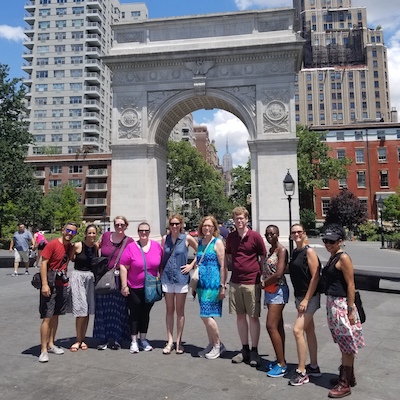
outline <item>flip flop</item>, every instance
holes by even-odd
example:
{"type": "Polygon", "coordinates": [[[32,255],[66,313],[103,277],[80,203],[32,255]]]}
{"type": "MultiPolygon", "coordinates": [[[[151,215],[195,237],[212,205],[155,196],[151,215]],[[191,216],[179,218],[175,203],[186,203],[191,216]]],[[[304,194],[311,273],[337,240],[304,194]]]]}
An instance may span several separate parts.
{"type": "Polygon", "coordinates": [[[87,350],[88,348],[87,344],[84,342],[83,341],[80,345],[80,348],[83,350],[87,350]]]}
{"type": "Polygon", "coordinates": [[[182,345],[178,345],[180,346],[177,346],[176,353],[178,355],[184,354],[185,351],[183,346],[182,345]]]}
{"type": "Polygon", "coordinates": [[[162,352],[166,355],[171,354],[171,352],[174,348],[174,344],[169,344],[167,343],[164,348],[162,352]]]}
{"type": "Polygon", "coordinates": [[[74,343],[70,348],[70,351],[73,352],[77,352],[79,349],[81,345],[81,343],[79,342],[74,343]]]}

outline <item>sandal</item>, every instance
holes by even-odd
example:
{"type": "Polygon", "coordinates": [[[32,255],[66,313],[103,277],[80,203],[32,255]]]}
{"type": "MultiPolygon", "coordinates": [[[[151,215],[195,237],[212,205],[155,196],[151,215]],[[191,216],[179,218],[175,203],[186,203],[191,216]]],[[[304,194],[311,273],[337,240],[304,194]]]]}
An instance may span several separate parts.
{"type": "Polygon", "coordinates": [[[172,342],[171,344],[167,343],[164,348],[162,352],[166,355],[171,354],[171,353],[174,348],[174,344],[172,342]]]}
{"type": "Polygon", "coordinates": [[[178,345],[180,346],[177,346],[176,350],[176,354],[179,355],[184,354],[185,351],[183,346],[182,345],[178,345]]]}
{"type": "Polygon", "coordinates": [[[70,351],[73,352],[77,352],[81,346],[81,343],[79,342],[74,343],[70,348],[70,351]]]}
{"type": "Polygon", "coordinates": [[[87,350],[88,348],[87,344],[84,342],[83,341],[80,345],[80,348],[83,350],[87,350]]]}

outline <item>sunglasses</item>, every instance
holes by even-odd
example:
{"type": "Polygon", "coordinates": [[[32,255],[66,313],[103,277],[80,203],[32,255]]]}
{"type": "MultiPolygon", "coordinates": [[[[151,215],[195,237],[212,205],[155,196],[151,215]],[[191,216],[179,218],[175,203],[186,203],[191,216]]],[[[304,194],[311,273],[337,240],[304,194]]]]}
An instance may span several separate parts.
{"type": "Polygon", "coordinates": [[[336,240],[324,239],[322,240],[324,244],[334,244],[338,241],[336,240]]]}
{"type": "Polygon", "coordinates": [[[151,230],[147,230],[141,229],[143,230],[138,230],[139,233],[149,233],[150,231],[151,230]]]}
{"type": "Polygon", "coordinates": [[[122,223],[115,223],[114,226],[117,227],[126,227],[126,224],[122,223]]]}
{"type": "Polygon", "coordinates": [[[291,234],[299,234],[299,235],[303,233],[303,231],[299,230],[297,231],[291,231],[291,234]]]}
{"type": "Polygon", "coordinates": [[[65,229],[66,233],[73,235],[76,235],[77,231],[76,230],[68,229],[69,228],[65,229]]]}
{"type": "Polygon", "coordinates": [[[171,222],[170,225],[171,226],[178,226],[181,224],[179,223],[175,223],[171,222]]]}

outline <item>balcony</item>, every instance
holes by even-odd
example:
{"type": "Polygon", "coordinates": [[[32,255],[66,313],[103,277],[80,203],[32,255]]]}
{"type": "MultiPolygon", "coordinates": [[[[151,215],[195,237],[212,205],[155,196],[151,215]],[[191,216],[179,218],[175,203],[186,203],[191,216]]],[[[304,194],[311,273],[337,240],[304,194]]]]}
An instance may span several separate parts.
{"type": "Polygon", "coordinates": [[[101,36],[97,34],[87,34],[85,39],[88,44],[95,46],[101,46],[101,36]]]}
{"type": "Polygon", "coordinates": [[[106,206],[107,206],[107,199],[105,198],[89,198],[85,199],[85,206],[89,207],[106,206]]]}
{"type": "Polygon", "coordinates": [[[92,59],[86,58],[85,61],[85,67],[90,70],[95,70],[100,71],[102,66],[101,61],[100,61],[97,59],[92,59]]]}
{"type": "Polygon", "coordinates": [[[96,33],[101,34],[101,24],[100,24],[97,22],[87,22],[86,27],[87,31],[94,32],[98,32],[96,33]]]}
{"type": "Polygon", "coordinates": [[[25,38],[24,38],[23,42],[23,46],[24,46],[29,49],[33,49],[34,44],[34,40],[32,38],[28,37],[27,37],[25,38]]]}
{"type": "Polygon", "coordinates": [[[103,169],[88,169],[86,173],[86,177],[96,177],[94,178],[101,177],[106,177],[108,176],[108,172],[106,168],[101,168],[103,169]]]}
{"type": "Polygon", "coordinates": [[[88,112],[84,113],[84,120],[86,121],[90,121],[100,123],[100,114],[96,112],[88,112]]]}
{"type": "Polygon", "coordinates": [[[85,101],[84,105],[85,109],[96,110],[96,111],[100,111],[101,107],[100,101],[96,100],[91,100],[89,99],[85,101]]]}
{"type": "Polygon", "coordinates": [[[89,97],[99,97],[100,95],[100,88],[96,86],[85,86],[84,89],[84,93],[89,97]]]}
{"type": "Polygon", "coordinates": [[[90,9],[101,9],[103,6],[103,0],[86,0],[87,7],[90,9]]]}
{"type": "Polygon", "coordinates": [[[90,9],[88,10],[86,15],[89,21],[95,21],[99,22],[102,21],[102,15],[100,10],[96,9],[90,9]]]}
{"type": "Polygon", "coordinates": [[[95,72],[89,72],[85,74],[85,82],[97,85],[100,85],[101,83],[101,77],[99,73],[95,72]]]}
{"type": "Polygon", "coordinates": [[[82,142],[83,140],[83,144],[86,145],[98,147],[99,141],[99,140],[98,136],[84,136],[82,142]]]}
{"type": "Polygon", "coordinates": [[[26,2],[24,6],[24,9],[28,11],[34,12],[35,8],[36,8],[35,1],[36,0],[31,0],[27,2],[26,2]]]}
{"type": "Polygon", "coordinates": [[[27,50],[29,51],[24,51],[22,57],[26,60],[32,60],[33,58],[33,54],[32,50],[27,50]]]}
{"type": "Polygon", "coordinates": [[[100,133],[100,129],[99,125],[95,124],[88,124],[84,125],[84,132],[89,133],[87,132],[91,132],[100,133]]]}
{"type": "Polygon", "coordinates": [[[34,170],[34,177],[37,179],[44,179],[45,177],[45,171],[40,170],[36,170],[35,172],[34,170]]]}
{"type": "Polygon", "coordinates": [[[107,185],[106,183],[87,183],[86,186],[85,191],[88,192],[101,192],[106,191],[108,190],[107,185]]]}
{"type": "Polygon", "coordinates": [[[86,47],[85,49],[85,53],[87,57],[90,57],[95,58],[100,57],[101,53],[101,51],[99,47],[86,47]]]}
{"type": "Polygon", "coordinates": [[[32,27],[34,25],[35,19],[34,15],[31,13],[27,13],[29,14],[25,14],[24,19],[24,21],[32,27]]]}

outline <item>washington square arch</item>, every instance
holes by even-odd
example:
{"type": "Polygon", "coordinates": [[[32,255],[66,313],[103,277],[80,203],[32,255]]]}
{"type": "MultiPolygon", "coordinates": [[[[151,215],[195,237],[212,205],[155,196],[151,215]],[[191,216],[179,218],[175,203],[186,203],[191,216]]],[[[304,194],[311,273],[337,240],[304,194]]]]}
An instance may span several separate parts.
{"type": "MultiPolygon", "coordinates": [[[[263,231],[268,223],[280,226],[282,237],[288,235],[288,202],[283,190],[283,180],[288,169],[297,182],[296,131],[294,115],[294,102],[295,76],[301,65],[303,41],[293,30],[294,10],[286,8],[268,10],[224,13],[149,20],[127,24],[114,25],[114,43],[104,61],[113,71],[113,114],[111,216],[125,215],[130,223],[130,234],[134,233],[138,223],[145,220],[152,226],[152,236],[156,238],[165,232],[166,210],[166,184],[167,142],[172,129],[183,117],[196,110],[217,108],[229,111],[240,119],[248,129],[251,160],[252,221],[254,229],[263,231]]],[[[298,197],[296,192],[293,197],[293,221],[298,221],[298,197]]]]}

